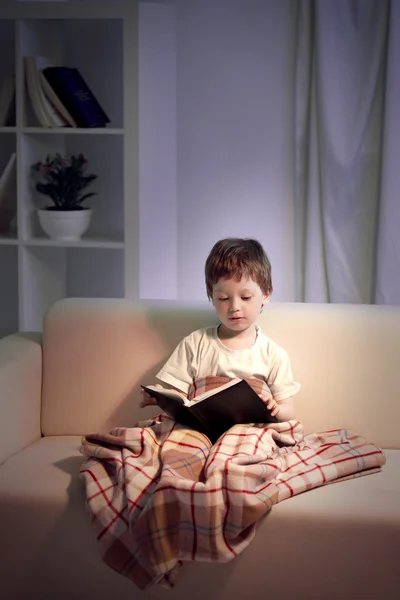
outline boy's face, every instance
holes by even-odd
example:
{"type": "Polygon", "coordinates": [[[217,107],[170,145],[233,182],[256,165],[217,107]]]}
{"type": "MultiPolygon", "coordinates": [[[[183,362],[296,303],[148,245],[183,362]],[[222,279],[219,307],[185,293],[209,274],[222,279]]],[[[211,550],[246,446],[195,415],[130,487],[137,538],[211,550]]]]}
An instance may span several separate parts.
{"type": "Polygon", "coordinates": [[[269,295],[264,295],[259,286],[256,282],[246,276],[244,276],[239,282],[232,279],[220,279],[213,287],[212,301],[217,313],[217,315],[223,325],[233,333],[239,333],[244,331],[251,327],[259,315],[263,303],[268,300],[269,295]]]}

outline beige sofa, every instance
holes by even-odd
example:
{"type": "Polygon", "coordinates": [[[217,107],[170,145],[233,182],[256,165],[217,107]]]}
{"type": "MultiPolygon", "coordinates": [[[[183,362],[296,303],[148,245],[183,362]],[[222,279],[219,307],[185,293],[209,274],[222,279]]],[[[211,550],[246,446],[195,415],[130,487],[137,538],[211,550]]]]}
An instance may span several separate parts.
{"type": "Polygon", "coordinates": [[[139,419],[148,417],[154,408],[139,409],[139,384],[153,382],[154,374],[184,333],[216,321],[212,308],[184,307],[171,302],[136,308],[125,300],[68,299],[55,304],[46,316],[43,335],[16,333],[0,341],[0,598],[7,600],[21,599],[50,600],[64,599],[159,598],[225,600],[278,598],[316,600],[389,600],[400,597],[400,308],[391,307],[336,305],[270,304],[258,320],[263,330],[289,351],[295,378],[303,384],[297,399],[298,417],[308,432],[337,428],[350,428],[385,450],[387,461],[382,472],[318,488],[281,502],[272,509],[249,548],[229,564],[190,563],[174,591],[155,586],[145,593],[102,563],[85,505],[85,491],[78,475],[82,457],[79,451],[81,435],[118,426],[131,426],[139,419]]]}

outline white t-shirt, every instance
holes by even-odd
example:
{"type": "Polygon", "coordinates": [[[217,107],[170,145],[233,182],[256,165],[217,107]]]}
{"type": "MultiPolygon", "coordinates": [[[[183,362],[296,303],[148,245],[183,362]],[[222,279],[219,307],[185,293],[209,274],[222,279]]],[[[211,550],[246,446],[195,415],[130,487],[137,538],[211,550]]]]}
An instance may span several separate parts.
{"type": "Polygon", "coordinates": [[[250,348],[238,350],[227,348],[218,337],[218,326],[213,326],[196,330],[184,338],[178,345],[168,360],[155,377],[161,381],[187,393],[194,380],[200,377],[215,376],[234,378],[246,378],[255,377],[265,381],[276,401],[285,399],[294,395],[300,390],[300,385],[293,380],[290,362],[287,352],[262,333],[259,327],[255,324],[257,333],[256,340],[250,348]]]}

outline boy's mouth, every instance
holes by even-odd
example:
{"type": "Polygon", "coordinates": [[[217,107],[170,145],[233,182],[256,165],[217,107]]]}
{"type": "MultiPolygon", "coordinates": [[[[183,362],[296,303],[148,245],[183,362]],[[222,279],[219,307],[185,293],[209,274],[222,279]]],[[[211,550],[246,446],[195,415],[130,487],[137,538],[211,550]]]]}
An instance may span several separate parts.
{"type": "Polygon", "coordinates": [[[235,322],[238,321],[242,320],[242,317],[231,317],[230,320],[235,322]]]}

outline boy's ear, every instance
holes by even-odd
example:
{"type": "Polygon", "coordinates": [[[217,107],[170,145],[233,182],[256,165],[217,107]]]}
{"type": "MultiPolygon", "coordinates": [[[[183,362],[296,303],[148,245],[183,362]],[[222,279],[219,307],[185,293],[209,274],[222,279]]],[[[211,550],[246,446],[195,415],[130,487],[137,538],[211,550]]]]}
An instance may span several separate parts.
{"type": "Polygon", "coordinates": [[[261,306],[261,310],[263,309],[266,304],[268,304],[268,303],[270,299],[271,295],[270,293],[268,294],[263,296],[263,301],[261,306]]]}

